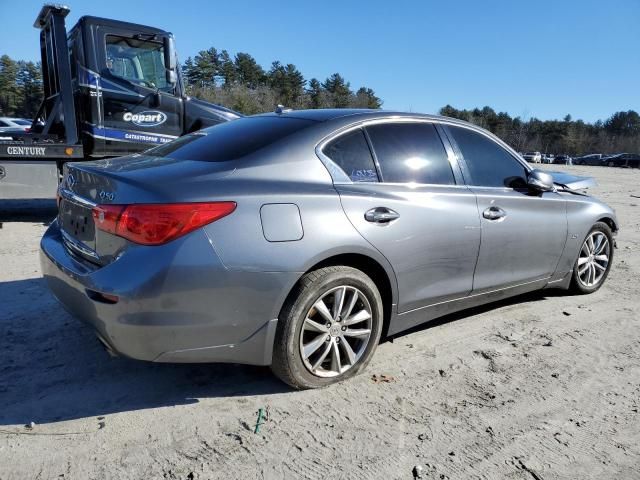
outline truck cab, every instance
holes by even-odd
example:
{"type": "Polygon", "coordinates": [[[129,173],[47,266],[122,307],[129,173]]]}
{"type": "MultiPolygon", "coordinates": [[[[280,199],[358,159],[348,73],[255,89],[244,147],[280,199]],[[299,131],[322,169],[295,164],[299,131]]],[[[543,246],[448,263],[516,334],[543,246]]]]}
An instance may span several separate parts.
{"type": "Polygon", "coordinates": [[[177,66],[171,33],[151,27],[101,18],[85,16],[70,31],[68,41],[71,63],[71,77],[76,105],[78,127],[86,154],[92,157],[118,156],[136,152],[154,145],[167,142],[189,132],[237,118],[238,114],[230,110],[191,98],[186,95],[181,73],[177,66]]]}
{"type": "Polygon", "coordinates": [[[136,153],[194,131],[238,118],[240,114],[226,108],[187,96],[177,57],[173,35],[169,32],[153,27],[84,15],[67,34],[64,20],[70,11],[66,6],[44,5],[33,25],[40,30],[40,39],[44,100],[29,132],[12,134],[11,141],[0,141],[0,199],[54,197],[62,164],[66,162],[120,156],[136,153]]]}

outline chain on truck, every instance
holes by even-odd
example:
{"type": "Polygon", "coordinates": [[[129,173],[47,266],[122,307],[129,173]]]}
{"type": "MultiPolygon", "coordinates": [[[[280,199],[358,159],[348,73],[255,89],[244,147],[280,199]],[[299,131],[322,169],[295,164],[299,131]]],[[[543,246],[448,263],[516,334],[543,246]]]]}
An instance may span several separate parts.
{"type": "Polygon", "coordinates": [[[90,160],[127,155],[145,150],[155,145],[168,142],[184,134],[236,118],[241,115],[228,109],[187,96],[178,63],[172,33],[152,27],[90,16],[83,16],[67,34],[65,20],[70,10],[66,6],[44,5],[33,26],[39,29],[44,98],[28,132],[2,134],[0,141],[0,200],[13,199],[54,198],[63,164],[68,161],[90,160]]]}

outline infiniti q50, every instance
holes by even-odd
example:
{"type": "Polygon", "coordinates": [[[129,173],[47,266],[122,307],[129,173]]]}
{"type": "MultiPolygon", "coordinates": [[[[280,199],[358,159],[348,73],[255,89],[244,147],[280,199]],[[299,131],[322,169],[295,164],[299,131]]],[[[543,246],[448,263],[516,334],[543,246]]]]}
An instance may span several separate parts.
{"type": "Polygon", "coordinates": [[[41,241],[41,268],[52,292],[72,314],[91,325],[108,350],[135,359],[159,362],[232,362],[271,366],[276,375],[295,388],[319,387],[353,376],[368,364],[381,338],[454,311],[538,289],[557,288],[588,294],[600,288],[611,269],[617,221],[612,209],[583,192],[591,179],[534,170],[512,149],[490,133],[468,123],[437,116],[363,110],[286,111],[243,118],[194,133],[140,154],[109,160],[66,164],[59,192],[59,213],[41,241]]]}

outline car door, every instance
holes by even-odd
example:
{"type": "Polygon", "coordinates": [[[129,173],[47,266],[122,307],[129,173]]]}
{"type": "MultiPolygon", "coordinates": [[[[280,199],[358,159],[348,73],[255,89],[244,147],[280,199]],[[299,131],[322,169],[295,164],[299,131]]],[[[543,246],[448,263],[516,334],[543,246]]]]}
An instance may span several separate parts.
{"type": "Polygon", "coordinates": [[[566,203],[560,194],[554,192],[534,193],[527,188],[526,180],[529,169],[506,148],[486,134],[471,128],[449,125],[445,129],[460,159],[466,182],[476,195],[481,219],[481,244],[474,276],[473,289],[476,293],[545,279],[551,276],[555,271],[566,241],[567,233],[566,203]]]}
{"type": "Polygon", "coordinates": [[[346,175],[344,181],[335,181],[345,213],[359,233],[388,259],[394,270],[398,285],[398,313],[405,312],[450,299],[466,295],[472,290],[472,279],[480,241],[479,218],[474,194],[460,182],[461,176],[452,153],[448,154],[434,124],[421,122],[387,122],[365,125],[342,134],[327,144],[323,151],[346,175]]]}

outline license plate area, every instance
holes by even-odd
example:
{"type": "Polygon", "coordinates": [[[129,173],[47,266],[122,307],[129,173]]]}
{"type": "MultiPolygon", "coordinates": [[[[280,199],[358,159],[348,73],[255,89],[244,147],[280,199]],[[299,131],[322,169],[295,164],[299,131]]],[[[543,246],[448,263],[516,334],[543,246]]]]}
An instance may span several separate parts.
{"type": "Polygon", "coordinates": [[[86,206],[80,205],[63,197],[60,204],[59,211],[59,222],[62,230],[69,236],[92,250],[95,250],[95,226],[92,214],[92,210],[86,206]]]}

